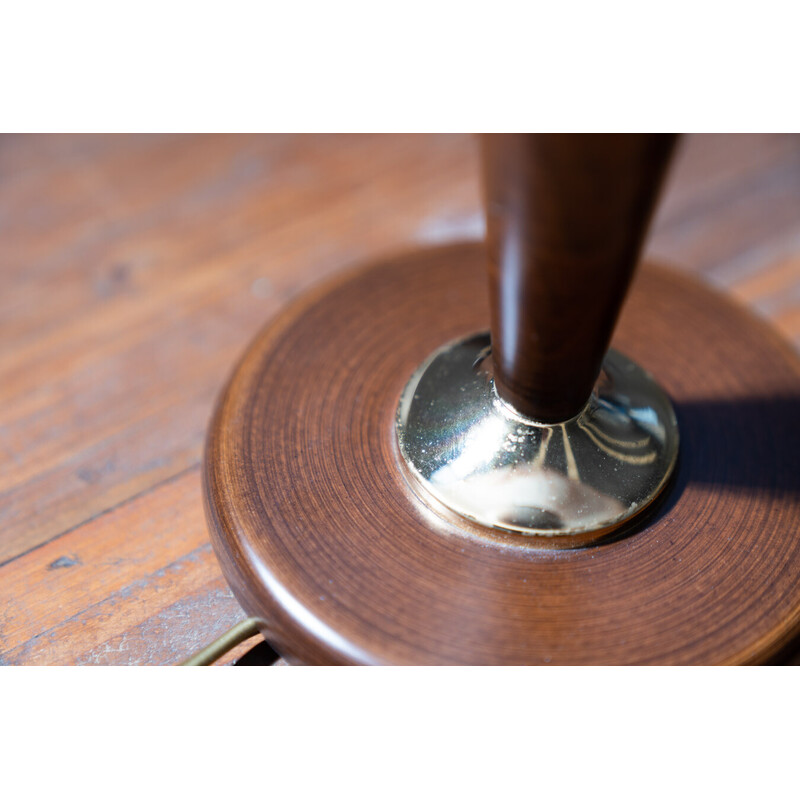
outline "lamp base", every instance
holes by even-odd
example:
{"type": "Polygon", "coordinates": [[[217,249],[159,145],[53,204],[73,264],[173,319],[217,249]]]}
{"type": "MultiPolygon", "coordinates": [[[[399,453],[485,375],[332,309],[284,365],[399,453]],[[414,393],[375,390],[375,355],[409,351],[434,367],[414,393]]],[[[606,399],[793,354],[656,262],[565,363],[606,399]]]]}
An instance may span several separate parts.
{"type": "Polygon", "coordinates": [[[265,638],[290,661],[302,663],[477,664],[704,664],[764,662],[793,647],[800,628],[800,496],[796,466],[800,412],[800,369],[796,355],[771,329],[714,291],[676,272],[644,265],[636,277],[611,345],[657,377],[673,402],[681,434],[681,450],[673,477],[646,515],[590,547],[564,550],[542,549],[541,537],[483,526],[419,496],[405,477],[395,429],[398,401],[410,376],[435,349],[488,328],[485,251],[479,243],[469,243],[415,252],[374,264],[311,291],[270,322],[251,344],[221,397],[209,430],[204,469],[205,502],[212,540],[227,580],[248,615],[259,617],[265,638]]]}

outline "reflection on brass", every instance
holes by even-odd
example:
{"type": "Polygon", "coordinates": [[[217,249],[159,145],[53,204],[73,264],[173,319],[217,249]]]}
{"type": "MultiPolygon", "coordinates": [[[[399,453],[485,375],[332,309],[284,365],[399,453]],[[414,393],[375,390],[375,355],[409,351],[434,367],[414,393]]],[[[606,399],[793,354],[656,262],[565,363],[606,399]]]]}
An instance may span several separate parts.
{"type": "Polygon", "coordinates": [[[677,423],[669,400],[650,375],[620,353],[610,349],[589,402],[577,416],[557,424],[541,424],[520,415],[497,395],[493,381],[488,332],[455,342],[438,350],[415,372],[401,396],[396,419],[396,430],[401,454],[414,487],[424,497],[427,492],[450,509],[484,526],[540,536],[573,536],[592,531],[605,532],[613,530],[649,505],[664,487],[674,467],[678,449],[677,423]]]}

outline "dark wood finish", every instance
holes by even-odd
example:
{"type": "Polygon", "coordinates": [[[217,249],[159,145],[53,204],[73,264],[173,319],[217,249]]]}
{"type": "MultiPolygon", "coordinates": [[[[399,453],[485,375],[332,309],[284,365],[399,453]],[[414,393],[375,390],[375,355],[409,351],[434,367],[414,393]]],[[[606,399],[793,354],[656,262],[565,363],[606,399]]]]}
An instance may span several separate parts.
{"type": "MultiPolygon", "coordinates": [[[[268,318],[317,281],[400,248],[483,233],[476,140],[470,136],[133,136],[0,136],[0,662],[11,664],[161,664],[178,662],[245,616],[222,577],[207,536],[200,485],[200,457],[213,402],[243,349],[268,318]]],[[[702,277],[744,302],[800,348],[800,138],[786,135],[692,135],[681,143],[648,242],[648,251],[702,277]]]]}
{"type": "Polygon", "coordinates": [[[626,537],[579,551],[537,550],[533,539],[480,529],[430,511],[414,498],[399,470],[393,428],[396,403],[406,379],[434,347],[488,326],[484,249],[468,244],[414,253],[379,264],[304,296],[261,332],[237,368],[211,425],[206,457],[206,503],[214,545],[233,590],[248,613],[262,617],[266,635],[281,653],[304,663],[611,664],[642,663],[708,664],[762,662],[784,648],[800,629],[800,490],[796,471],[800,410],[800,361],[774,333],[725,299],[677,273],[646,267],[636,279],[613,343],[656,375],[675,402],[684,441],[676,477],[655,517],[626,537]]]}
{"type": "Polygon", "coordinates": [[[482,136],[482,156],[490,265],[491,331],[498,394],[524,414],[548,422],[564,421],[576,415],[589,399],[640,252],[676,137],[668,134],[494,134],[482,136]]]}

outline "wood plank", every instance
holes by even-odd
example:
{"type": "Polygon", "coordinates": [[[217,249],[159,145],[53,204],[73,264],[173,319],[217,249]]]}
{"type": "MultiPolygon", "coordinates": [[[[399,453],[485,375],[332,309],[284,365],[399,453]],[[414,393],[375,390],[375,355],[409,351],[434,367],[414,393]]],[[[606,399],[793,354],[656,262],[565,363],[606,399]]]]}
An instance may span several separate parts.
{"type": "MultiPolygon", "coordinates": [[[[59,243],[71,256],[36,262],[31,253],[13,251],[25,237],[1,237],[0,242],[13,242],[10,272],[4,272],[3,338],[16,343],[0,355],[0,561],[5,561],[199,460],[206,421],[216,392],[241,349],[270,314],[298,290],[373,250],[404,246],[431,213],[457,214],[462,198],[448,204],[446,195],[466,179],[445,180],[470,150],[471,140],[455,138],[448,147],[411,137],[392,146],[369,182],[363,178],[361,147],[372,142],[380,157],[385,139],[300,140],[293,150],[265,136],[249,149],[278,163],[266,184],[223,184],[223,191],[196,178],[185,188],[193,164],[202,176],[209,162],[228,164],[203,137],[179,162],[178,176],[151,186],[140,174],[153,175],[175,159],[175,139],[155,141],[154,166],[144,171],[138,161],[109,164],[102,180],[122,187],[132,184],[133,201],[124,192],[113,216],[122,225],[85,246],[66,202],[83,191],[104,200],[103,194],[70,181],[53,202],[78,241],[59,243]],[[411,191],[421,201],[403,204],[415,212],[388,213],[381,193],[399,198],[390,188],[402,178],[402,192],[411,191]],[[136,222],[141,194],[160,198],[158,206],[136,222]],[[16,264],[30,260],[34,263],[19,282],[12,281],[16,264]],[[309,151],[324,148],[325,160],[314,161],[309,151]],[[34,322],[28,318],[35,298],[41,298],[34,322]],[[444,170],[434,182],[427,176],[436,165],[444,170]],[[148,224],[163,232],[156,237],[146,233],[148,224]],[[115,272],[116,264],[139,265],[115,272]],[[158,254],[147,260],[142,247],[158,254]],[[51,289],[50,274],[60,276],[51,289]],[[197,221],[189,229],[186,215],[197,221]]],[[[218,147],[229,159],[242,156],[235,136],[218,147]]],[[[0,191],[0,204],[10,211],[13,199],[0,191]]]]}
{"type": "Polygon", "coordinates": [[[93,664],[138,662],[167,664],[178,662],[217,636],[244,616],[221,576],[208,540],[202,508],[199,471],[195,466],[142,495],[28,553],[0,569],[0,663],[40,664],[57,663],[93,664]]]}
{"type": "Polygon", "coordinates": [[[695,135],[687,137],[669,179],[663,203],[656,217],[648,251],[651,255],[701,273],[719,287],[726,288],[734,282],[800,250],[800,231],[796,225],[800,215],[800,137],[793,135],[738,134],[734,135],[695,135]]]}

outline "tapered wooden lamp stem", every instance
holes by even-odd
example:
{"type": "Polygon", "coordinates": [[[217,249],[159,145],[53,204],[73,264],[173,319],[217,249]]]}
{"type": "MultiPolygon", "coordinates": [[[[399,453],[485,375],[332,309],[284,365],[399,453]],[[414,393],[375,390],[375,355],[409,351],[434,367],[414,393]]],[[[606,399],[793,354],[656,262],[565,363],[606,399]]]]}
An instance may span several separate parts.
{"type": "Polygon", "coordinates": [[[482,136],[482,156],[490,267],[491,334],[496,388],[501,397],[524,415],[547,423],[570,419],[584,407],[597,378],[642,245],[676,138],[673,134],[556,135],[552,134],[494,134],[482,136]]]}

